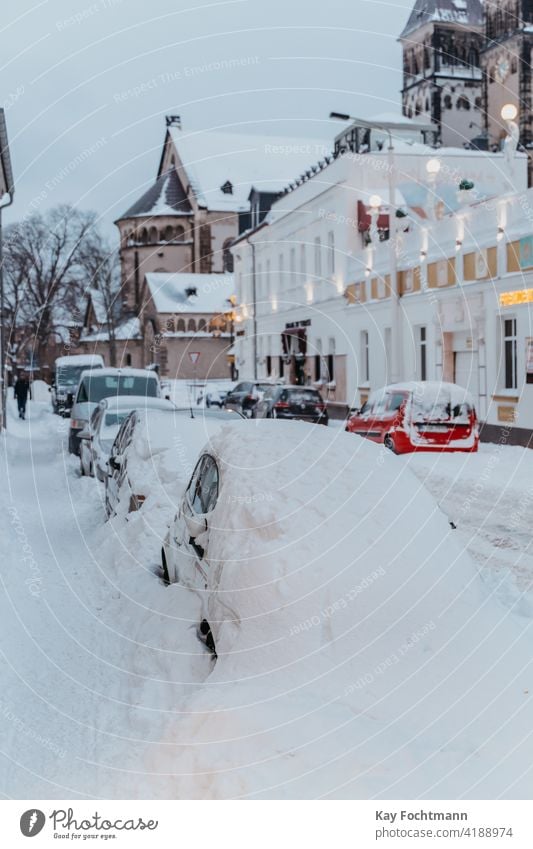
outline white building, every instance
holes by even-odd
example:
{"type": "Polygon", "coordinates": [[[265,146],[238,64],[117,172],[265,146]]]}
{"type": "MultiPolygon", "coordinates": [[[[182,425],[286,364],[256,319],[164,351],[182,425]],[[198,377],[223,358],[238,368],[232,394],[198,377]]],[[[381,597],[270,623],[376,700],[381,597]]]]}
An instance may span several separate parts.
{"type": "MultiPolygon", "coordinates": [[[[519,332],[518,325],[500,324],[499,289],[519,290],[521,268],[516,266],[516,243],[532,226],[520,211],[524,196],[516,194],[528,184],[526,155],[517,156],[511,169],[504,155],[456,149],[435,149],[397,142],[393,164],[396,192],[397,257],[400,300],[402,365],[392,361],[392,328],[394,316],[390,294],[389,189],[390,161],[386,152],[353,153],[349,151],[317,169],[278,200],[261,226],[239,238],[234,245],[236,289],[242,317],[236,339],[236,362],[241,376],[274,376],[320,384],[329,401],[344,409],[362,402],[370,390],[389,382],[395,373],[403,379],[444,377],[469,386],[477,397],[481,415],[496,424],[492,395],[507,397],[512,408],[519,386],[502,387],[500,347],[511,346],[498,338],[502,327],[519,332]],[[441,169],[436,177],[428,177],[427,163],[437,157],[441,169]],[[461,193],[457,189],[462,180],[470,180],[475,187],[461,193]]],[[[524,351],[517,346],[516,376],[523,368],[524,351]]],[[[513,410],[501,409],[500,415],[510,419],[513,410]]]]}

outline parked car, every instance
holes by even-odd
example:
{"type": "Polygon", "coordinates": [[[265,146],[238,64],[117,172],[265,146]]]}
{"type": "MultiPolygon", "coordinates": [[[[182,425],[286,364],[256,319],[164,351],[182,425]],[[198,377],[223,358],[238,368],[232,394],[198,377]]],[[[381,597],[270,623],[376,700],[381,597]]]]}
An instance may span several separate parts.
{"type": "Polygon", "coordinates": [[[69,415],[75,393],[82,373],[87,370],[94,369],[102,369],[104,365],[103,357],[99,355],[74,355],[60,357],[55,360],[55,367],[52,388],[52,403],[54,413],[65,416],[69,415]]]}
{"type": "Polygon", "coordinates": [[[208,408],[215,406],[221,409],[224,407],[227,397],[231,390],[229,389],[211,389],[206,391],[205,396],[205,406],[208,408]]]}
{"type": "Polygon", "coordinates": [[[474,452],[478,450],[479,432],[477,416],[473,401],[467,390],[454,384],[428,381],[394,384],[372,393],[365,404],[348,419],[345,430],[383,444],[397,454],[415,451],[453,451],[474,452]]]}
{"type": "Polygon", "coordinates": [[[82,475],[95,476],[104,483],[107,475],[109,455],[115,438],[122,422],[134,410],[173,410],[177,409],[170,401],[159,398],[148,398],[144,396],[115,396],[102,400],[94,410],[89,423],[79,434],[80,444],[80,467],[82,475]]]}
{"type": "Polygon", "coordinates": [[[260,381],[246,381],[238,384],[227,395],[224,402],[224,407],[227,409],[235,410],[248,418],[253,418],[255,415],[256,406],[266,392],[274,385],[272,382],[260,381]]]}
{"type": "Polygon", "coordinates": [[[319,391],[310,387],[294,386],[272,386],[266,391],[257,405],[255,414],[257,418],[296,419],[327,425],[328,421],[328,415],[326,405],[319,391]]]}
{"type": "Polygon", "coordinates": [[[362,665],[352,646],[382,640],[390,625],[390,617],[402,619],[398,631],[405,633],[404,618],[427,616],[425,593],[431,595],[431,603],[439,610],[439,579],[445,575],[445,593],[450,600],[455,600],[453,583],[458,579],[462,589],[476,573],[445,516],[408,468],[399,479],[392,456],[380,457],[377,447],[363,440],[359,451],[353,451],[350,435],[340,431],[332,440],[325,428],[311,428],[303,422],[258,420],[253,426],[244,421],[221,430],[201,452],[162,546],[162,568],[169,582],[178,582],[196,593],[200,601],[199,632],[222,663],[228,681],[245,662],[248,670],[277,671],[282,667],[297,675],[302,663],[309,664],[307,674],[316,669],[327,646],[345,641],[345,656],[362,665]],[[456,568],[454,581],[448,581],[447,569],[456,568]],[[459,557],[464,578],[455,562],[459,557]],[[397,510],[405,502],[409,510],[397,510]]]}
{"type": "Polygon", "coordinates": [[[202,445],[222,427],[223,423],[242,420],[242,416],[232,411],[196,410],[188,408],[158,409],[143,408],[131,412],[122,423],[110,450],[106,480],[106,512],[109,517],[117,512],[119,502],[123,504],[125,513],[139,510],[149,494],[165,481],[172,484],[175,490],[181,480],[185,484],[196,454],[202,445]]]}
{"type": "Polygon", "coordinates": [[[108,368],[95,371],[84,371],[80,378],[71,412],[69,436],[69,451],[78,456],[80,452],[80,440],[79,435],[89,421],[92,412],[101,400],[114,396],[132,395],[152,398],[161,396],[159,379],[155,371],[127,368],[122,369],[114,368],[108,368]]]}

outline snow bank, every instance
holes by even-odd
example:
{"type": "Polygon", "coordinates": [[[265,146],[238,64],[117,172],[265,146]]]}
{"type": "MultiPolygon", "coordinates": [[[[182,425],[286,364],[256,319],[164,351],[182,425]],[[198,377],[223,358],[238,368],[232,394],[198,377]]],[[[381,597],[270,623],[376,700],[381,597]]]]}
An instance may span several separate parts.
{"type": "MultiPolygon", "coordinates": [[[[367,441],[299,423],[260,421],[225,428],[212,442],[222,468],[222,483],[209,534],[209,566],[216,574],[217,592],[210,603],[210,617],[223,620],[217,644],[219,657],[206,685],[187,700],[185,709],[194,715],[170,726],[147,762],[150,769],[176,774],[167,784],[168,795],[180,798],[363,796],[409,797],[424,794],[434,797],[513,795],[533,790],[529,778],[513,788],[498,764],[529,731],[526,707],[532,682],[530,629],[491,598],[465,548],[431,497],[400,460],[367,441]]],[[[528,756],[514,751],[512,776],[529,769],[528,756]]]]}

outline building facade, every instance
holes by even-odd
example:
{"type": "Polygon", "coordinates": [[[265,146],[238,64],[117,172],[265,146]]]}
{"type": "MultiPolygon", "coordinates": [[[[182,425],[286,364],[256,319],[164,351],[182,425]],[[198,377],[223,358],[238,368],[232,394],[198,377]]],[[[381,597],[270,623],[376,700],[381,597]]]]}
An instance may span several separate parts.
{"type": "MultiPolygon", "coordinates": [[[[236,338],[236,362],[242,376],[280,378],[288,381],[319,386],[332,406],[343,410],[360,402],[367,391],[387,382],[391,378],[392,334],[390,298],[389,181],[391,163],[385,150],[358,155],[349,151],[324,164],[311,177],[288,191],[273,205],[267,220],[234,244],[236,290],[242,318],[236,338]]],[[[462,211],[465,199],[457,187],[467,177],[474,185],[467,201],[482,204],[508,191],[510,178],[503,155],[477,151],[439,150],[440,172],[435,182],[428,177],[426,164],[435,157],[435,151],[427,146],[398,142],[394,158],[396,224],[398,232],[396,251],[402,295],[423,290],[421,271],[415,266],[401,267],[413,238],[427,257],[439,254],[441,238],[434,228],[449,226],[462,211]]],[[[520,154],[513,172],[515,190],[526,187],[526,156],[520,154]]],[[[439,261],[438,271],[426,260],[430,279],[454,274],[450,265],[439,261]]],[[[416,376],[415,362],[406,357],[405,379],[416,376]]]]}

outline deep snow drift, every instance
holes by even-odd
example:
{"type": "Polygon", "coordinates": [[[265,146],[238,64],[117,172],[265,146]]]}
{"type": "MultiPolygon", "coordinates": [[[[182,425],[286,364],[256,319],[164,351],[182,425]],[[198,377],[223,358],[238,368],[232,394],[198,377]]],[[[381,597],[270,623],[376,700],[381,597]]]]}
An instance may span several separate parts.
{"type": "MultiPolygon", "coordinates": [[[[64,421],[51,415],[45,403],[31,403],[29,421],[12,420],[5,453],[0,518],[3,550],[0,666],[2,670],[0,792],[15,798],[114,797],[363,797],[530,797],[533,791],[530,759],[532,622],[511,595],[497,597],[466,550],[469,540],[454,530],[405,461],[342,431],[291,423],[246,422],[231,426],[211,444],[227,461],[212,533],[214,558],[225,562],[220,588],[239,621],[227,628],[216,664],[195,636],[201,600],[179,586],[165,587],[157,571],[161,540],[191,466],[177,462],[175,483],[164,476],[139,513],[105,522],[100,483],[78,477],[79,462],[66,454],[64,421]]],[[[443,480],[445,467],[460,482],[459,457],[445,456],[434,474],[431,459],[418,457],[412,466],[428,485],[443,480]]],[[[506,448],[509,499],[515,477],[522,485],[533,468],[533,454],[506,448]]],[[[466,476],[473,487],[477,471],[466,476]]]]}

